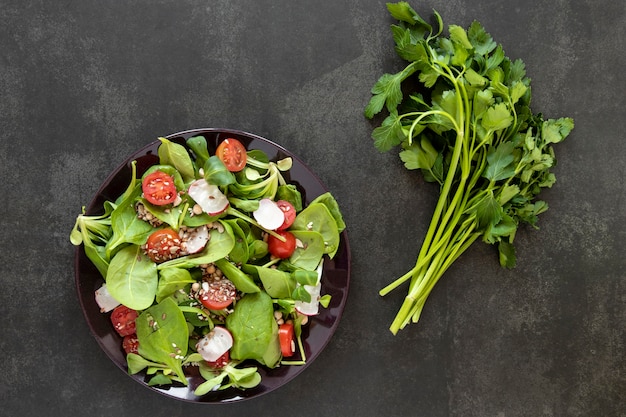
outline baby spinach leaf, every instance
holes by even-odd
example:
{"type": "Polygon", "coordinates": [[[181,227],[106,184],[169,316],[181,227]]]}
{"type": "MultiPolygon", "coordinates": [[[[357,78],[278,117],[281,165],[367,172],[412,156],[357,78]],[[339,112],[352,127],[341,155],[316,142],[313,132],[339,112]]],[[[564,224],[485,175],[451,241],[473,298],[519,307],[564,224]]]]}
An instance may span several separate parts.
{"type": "Polygon", "coordinates": [[[208,183],[219,186],[223,186],[235,183],[235,177],[232,172],[229,171],[220,158],[214,155],[207,159],[203,166],[204,178],[208,183]]]}
{"type": "Polygon", "coordinates": [[[176,291],[185,287],[190,284],[191,284],[197,281],[192,278],[191,274],[187,269],[177,268],[167,268],[159,271],[159,278],[156,295],[156,299],[157,303],[162,301],[165,298],[170,296],[176,291]]]}
{"type": "Polygon", "coordinates": [[[152,173],[156,171],[160,171],[167,174],[173,178],[176,189],[180,191],[185,189],[185,182],[183,178],[179,172],[178,172],[174,166],[165,164],[152,165],[143,175],[142,179],[152,173]]]}
{"type": "Polygon", "coordinates": [[[248,246],[249,256],[249,260],[253,261],[260,259],[264,257],[268,254],[268,243],[260,239],[254,239],[248,246]]]}
{"type": "Polygon", "coordinates": [[[282,200],[290,202],[294,207],[297,212],[301,211],[303,207],[301,194],[295,185],[291,184],[285,184],[283,185],[279,185],[276,195],[276,200],[282,200]]]}
{"type": "Polygon", "coordinates": [[[302,242],[303,247],[297,247],[292,255],[289,259],[289,263],[298,268],[312,271],[316,269],[325,251],[324,238],[319,232],[303,230],[292,230],[292,232],[296,238],[302,242]]]}
{"type": "Polygon", "coordinates": [[[178,378],[176,378],[172,375],[167,375],[163,373],[156,373],[153,377],[148,380],[147,385],[150,386],[158,386],[171,385],[174,380],[178,380],[178,378]]]}
{"type": "Polygon", "coordinates": [[[303,285],[316,285],[318,281],[318,271],[303,270],[297,269],[299,270],[294,270],[291,274],[293,278],[298,284],[303,285]]]}
{"type": "Polygon", "coordinates": [[[255,284],[251,277],[232,263],[224,258],[222,258],[215,261],[215,264],[235,286],[240,291],[244,293],[250,293],[259,292],[260,288],[255,284]]]}
{"type": "Polygon", "coordinates": [[[234,245],[229,255],[229,259],[233,262],[239,264],[246,263],[249,257],[248,248],[248,238],[247,234],[250,230],[246,222],[241,219],[228,219],[223,221],[231,227],[235,240],[234,245]]]}
{"type": "MultiPolygon", "coordinates": [[[[168,206],[167,208],[152,205],[143,197],[138,200],[144,205],[146,211],[161,221],[167,224],[178,231],[181,220],[181,218],[187,214],[183,212],[185,205],[180,205],[173,207],[168,206]]],[[[148,223],[138,219],[134,209],[132,214],[133,214],[137,221],[148,225],[152,231],[154,230],[148,223]]],[[[139,243],[140,244],[146,243],[145,240],[139,243]]]]}
{"type": "Polygon", "coordinates": [[[311,203],[312,204],[320,203],[326,206],[326,207],[334,219],[337,226],[338,232],[342,232],[346,227],[342,214],[340,210],[339,205],[335,198],[330,192],[326,192],[315,198],[311,203]]]}
{"type": "Polygon", "coordinates": [[[195,161],[198,167],[203,167],[206,161],[210,157],[206,140],[204,136],[195,136],[187,139],[186,144],[191,150],[195,156],[195,161]]]}
{"type": "Polygon", "coordinates": [[[275,367],[279,362],[281,355],[278,337],[278,326],[273,314],[273,303],[271,298],[266,292],[258,292],[244,295],[237,303],[233,313],[227,316],[226,323],[233,336],[234,342],[231,351],[231,358],[238,360],[253,359],[271,368],[275,367]]]}
{"type": "Polygon", "coordinates": [[[111,257],[117,248],[121,245],[127,243],[140,244],[144,243],[151,226],[137,218],[134,208],[134,203],[136,199],[141,193],[141,184],[137,181],[136,172],[136,162],[131,163],[131,179],[127,188],[123,194],[117,199],[115,207],[111,213],[111,223],[112,235],[106,246],[107,257],[111,257]]]}
{"type": "Polygon", "coordinates": [[[187,355],[188,341],[188,328],[183,314],[171,297],[166,299],[142,312],[136,320],[137,335],[139,342],[139,354],[149,360],[166,365],[176,373],[182,382],[186,384],[186,379],[182,367],[182,360],[187,355]]]}
{"type": "Polygon", "coordinates": [[[107,288],[112,296],[118,301],[131,309],[142,310],[150,306],[154,302],[158,282],[157,265],[145,256],[139,245],[129,245],[120,250],[112,259],[109,265],[106,278],[107,288]]]}
{"type": "Polygon", "coordinates": [[[129,243],[137,245],[141,245],[145,243],[148,237],[154,230],[150,224],[139,219],[136,212],[133,204],[134,200],[141,192],[141,187],[138,185],[132,197],[127,200],[122,201],[113,212],[111,215],[111,223],[113,234],[107,245],[107,253],[111,256],[118,247],[124,244],[129,243]]]}
{"type": "Polygon", "coordinates": [[[295,287],[295,282],[289,273],[278,269],[249,264],[241,266],[244,270],[258,278],[262,282],[264,290],[273,298],[288,298],[295,287]]]}
{"type": "Polygon", "coordinates": [[[254,200],[242,199],[233,197],[229,197],[229,201],[233,206],[242,211],[250,213],[256,210],[259,206],[259,200],[254,200]]]}
{"type": "Polygon", "coordinates": [[[321,234],[323,238],[324,248],[324,253],[326,253],[332,258],[338,249],[340,240],[339,230],[335,218],[331,213],[325,204],[320,202],[316,203],[312,202],[309,206],[299,213],[291,227],[291,231],[315,231],[321,234]]]}
{"type": "Polygon", "coordinates": [[[127,358],[128,373],[132,375],[136,374],[149,367],[155,368],[159,368],[168,369],[166,365],[150,361],[139,355],[135,353],[128,353],[127,358]]]}
{"type": "Polygon", "coordinates": [[[182,176],[185,181],[189,181],[195,179],[195,170],[190,155],[184,146],[173,142],[165,138],[162,137],[158,139],[162,142],[161,143],[158,149],[158,154],[161,164],[173,166],[182,176]]]}

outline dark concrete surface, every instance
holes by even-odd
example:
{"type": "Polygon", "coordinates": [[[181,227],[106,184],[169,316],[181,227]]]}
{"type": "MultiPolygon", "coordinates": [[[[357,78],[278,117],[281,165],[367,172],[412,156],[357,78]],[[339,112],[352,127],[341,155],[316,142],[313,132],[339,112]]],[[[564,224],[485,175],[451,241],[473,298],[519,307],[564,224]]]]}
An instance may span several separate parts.
{"type": "Polygon", "coordinates": [[[244,416],[586,416],[626,417],[625,291],[626,185],[626,2],[609,0],[412,1],[424,17],[435,7],[447,22],[465,26],[478,19],[512,58],[522,58],[533,81],[533,110],[549,117],[573,116],[577,126],[567,141],[557,147],[557,185],[543,195],[552,208],[540,220],[541,230],[522,229],[516,238],[519,266],[513,270],[500,269],[493,248],[478,243],[458,261],[432,294],[419,324],[392,336],[387,330],[404,294],[400,291],[382,299],[376,291],[411,266],[434,205],[435,191],[402,167],[395,154],[378,154],[369,139],[373,125],[361,115],[373,83],[382,73],[398,68],[383,0],[297,1],[269,0],[51,1],[3,0],[0,4],[0,162],[2,250],[0,266],[0,416],[244,416]],[[75,218],[113,168],[135,150],[159,136],[197,127],[237,128],[267,137],[296,153],[316,172],[340,202],[348,227],[353,258],[351,289],[344,316],[332,341],[306,372],[278,390],[254,400],[218,406],[188,404],[153,393],[122,374],[99,349],[83,318],[74,287],[73,248],[67,239],[75,218]]]}

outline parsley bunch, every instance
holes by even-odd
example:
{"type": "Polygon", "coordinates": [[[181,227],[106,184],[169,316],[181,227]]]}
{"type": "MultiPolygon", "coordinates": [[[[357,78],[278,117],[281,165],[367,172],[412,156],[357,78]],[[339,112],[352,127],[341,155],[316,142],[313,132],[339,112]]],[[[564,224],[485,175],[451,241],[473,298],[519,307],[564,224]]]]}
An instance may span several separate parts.
{"type": "Polygon", "coordinates": [[[519,225],[524,222],[536,227],[539,214],[547,210],[547,203],[536,198],[543,188],[552,186],[557,181],[551,170],[556,161],[552,145],[561,142],[573,128],[573,119],[565,118],[544,120],[541,114],[533,114],[530,108],[530,79],[526,77],[525,66],[521,60],[512,61],[478,22],[474,21],[467,30],[457,25],[449,25],[446,37],[441,16],[434,10],[435,28],[419,16],[406,1],[386,4],[391,16],[399,21],[391,27],[397,55],[409,63],[397,74],[384,74],[373,86],[371,99],[365,110],[365,117],[372,118],[385,109],[389,115],[371,132],[376,148],[382,152],[401,146],[399,156],[408,170],[421,170],[425,180],[439,184],[440,193],[432,219],[414,267],[379,292],[384,295],[410,280],[408,293],[390,328],[394,335],[412,321],[417,323],[427,298],[436,283],[455,260],[479,238],[497,246],[502,267],[515,267],[514,238],[519,225]]]}

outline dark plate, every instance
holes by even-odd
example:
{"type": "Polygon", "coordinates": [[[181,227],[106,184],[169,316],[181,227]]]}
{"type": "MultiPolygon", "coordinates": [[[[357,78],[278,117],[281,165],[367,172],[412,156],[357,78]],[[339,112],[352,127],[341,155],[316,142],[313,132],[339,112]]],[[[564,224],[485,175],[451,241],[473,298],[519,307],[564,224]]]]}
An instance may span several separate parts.
{"type": "MultiPolygon", "coordinates": [[[[322,293],[333,297],[328,308],[321,308],[319,315],[312,317],[303,332],[303,342],[307,360],[304,366],[281,366],[274,369],[258,368],[263,380],[260,385],[250,390],[227,389],[213,392],[201,397],[193,396],[193,389],[204,380],[197,375],[188,376],[189,386],[162,388],[148,386],[143,373],[129,376],[139,383],[163,395],[185,401],[201,403],[220,403],[246,400],[272,391],[287,383],[303,371],[312,363],[329,342],[339,322],[348,295],[350,272],[350,253],[346,231],[341,233],[341,244],[333,260],[325,259],[322,280],[322,293]]],[[[293,167],[286,176],[286,180],[298,187],[306,204],[327,191],[317,176],[297,157],[282,147],[264,138],[243,131],[220,129],[196,129],[169,135],[168,139],[184,145],[186,138],[201,135],[206,138],[210,151],[214,151],[218,143],[227,137],[237,138],[249,149],[258,149],[266,152],[272,161],[289,156],[293,158],[293,167]]],[[[107,314],[101,314],[94,298],[94,291],[102,285],[103,279],[79,246],[75,255],[75,277],[78,295],[85,317],[94,337],[107,356],[127,375],[127,369],[125,355],[121,347],[121,339],[114,330],[107,314]]],[[[134,153],[106,179],[86,210],[89,215],[101,214],[104,200],[114,200],[125,191],[131,176],[130,162],[137,159],[138,177],[149,167],[158,162],[157,150],[160,142],[155,141],[134,153]]]]}

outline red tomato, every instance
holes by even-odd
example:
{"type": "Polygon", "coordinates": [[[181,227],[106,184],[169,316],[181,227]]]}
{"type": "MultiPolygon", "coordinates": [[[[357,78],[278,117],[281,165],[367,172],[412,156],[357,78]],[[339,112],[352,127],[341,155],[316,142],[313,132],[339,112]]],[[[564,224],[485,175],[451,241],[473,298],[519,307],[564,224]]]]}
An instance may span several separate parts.
{"type": "Polygon", "coordinates": [[[123,305],[120,305],[112,311],[111,317],[111,321],[115,329],[120,336],[126,336],[131,335],[136,333],[136,328],[135,321],[138,316],[138,312],[123,305]]]}
{"type": "Polygon", "coordinates": [[[296,246],[296,241],[295,237],[291,232],[282,230],[284,231],[277,231],[278,234],[286,239],[284,242],[272,235],[269,235],[268,240],[268,250],[271,255],[278,258],[283,259],[289,258],[295,250],[296,246]]]}
{"type": "Polygon", "coordinates": [[[276,203],[283,212],[285,216],[285,219],[282,225],[275,230],[284,230],[288,228],[292,225],[295,220],[296,215],[296,211],[294,207],[290,202],[283,200],[278,200],[276,203]]]}
{"type": "Polygon", "coordinates": [[[125,336],[122,342],[122,346],[124,350],[127,354],[130,353],[138,353],[138,350],[139,342],[136,334],[131,334],[133,335],[129,335],[125,336]]]}
{"type": "Polygon", "coordinates": [[[209,282],[204,282],[198,296],[199,301],[207,308],[211,310],[221,310],[229,306],[234,300],[236,296],[236,286],[229,280],[224,278],[222,279],[216,280],[209,282]]]}
{"type": "Polygon", "coordinates": [[[216,154],[220,160],[224,163],[227,169],[232,172],[237,172],[243,170],[247,161],[247,154],[244,145],[236,139],[232,138],[228,138],[221,142],[216,149],[216,154]]]}
{"type": "Polygon", "coordinates": [[[170,228],[165,228],[163,229],[159,229],[154,232],[148,237],[146,245],[146,253],[155,263],[159,263],[179,257],[181,254],[181,241],[177,232],[170,228]]]}
{"type": "Polygon", "coordinates": [[[295,352],[294,328],[292,323],[284,323],[279,326],[278,336],[279,334],[279,339],[282,355],[286,357],[292,356],[295,352]]]}
{"type": "Polygon", "coordinates": [[[216,360],[214,361],[206,361],[207,365],[215,369],[221,369],[225,367],[228,363],[230,361],[229,352],[230,351],[226,351],[225,353],[216,360]]]}
{"type": "Polygon", "coordinates": [[[169,175],[161,171],[154,171],[143,178],[142,183],[142,189],[144,196],[149,203],[160,206],[172,203],[176,200],[177,191],[174,183],[174,179],[169,175]]]}

